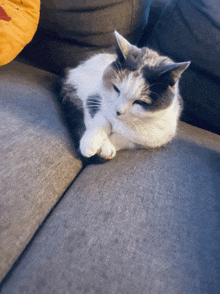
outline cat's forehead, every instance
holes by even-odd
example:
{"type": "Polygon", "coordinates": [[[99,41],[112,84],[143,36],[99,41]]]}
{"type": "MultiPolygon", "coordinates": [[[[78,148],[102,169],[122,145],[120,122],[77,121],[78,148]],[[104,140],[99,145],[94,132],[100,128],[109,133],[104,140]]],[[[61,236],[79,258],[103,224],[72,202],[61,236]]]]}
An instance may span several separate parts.
{"type": "Polygon", "coordinates": [[[125,74],[131,72],[135,72],[135,76],[141,75],[142,71],[144,67],[149,69],[149,73],[155,74],[154,73],[156,72],[160,72],[162,68],[163,68],[165,64],[172,63],[172,60],[167,57],[163,56],[161,56],[155,51],[154,51],[147,47],[139,48],[136,47],[136,49],[131,50],[129,55],[128,55],[126,59],[122,59],[118,58],[113,64],[114,69],[118,71],[123,71],[125,74]]]}
{"type": "Polygon", "coordinates": [[[141,93],[143,88],[146,88],[147,85],[145,80],[142,75],[138,75],[138,76],[133,72],[121,71],[119,77],[119,81],[118,79],[120,89],[125,93],[133,95],[134,93],[139,94],[141,93]]]}
{"type": "MultiPolygon", "coordinates": [[[[144,99],[147,103],[151,103],[151,100],[149,96],[150,94],[150,88],[148,84],[145,80],[142,75],[136,77],[134,72],[130,72],[129,74],[125,75],[125,77],[123,78],[119,78],[117,85],[121,92],[127,100],[144,99]]],[[[123,76],[123,71],[122,74],[123,76]]]]}

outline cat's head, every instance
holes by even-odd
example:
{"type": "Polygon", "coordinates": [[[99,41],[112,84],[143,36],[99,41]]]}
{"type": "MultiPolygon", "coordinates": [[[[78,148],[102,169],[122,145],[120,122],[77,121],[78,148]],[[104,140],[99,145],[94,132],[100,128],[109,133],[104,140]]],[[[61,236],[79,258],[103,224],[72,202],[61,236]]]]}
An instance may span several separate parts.
{"type": "Polygon", "coordinates": [[[178,99],[178,80],[185,69],[189,66],[190,62],[175,63],[169,57],[161,56],[156,52],[146,47],[139,48],[131,44],[115,30],[115,35],[118,45],[117,58],[105,71],[103,77],[103,85],[108,97],[109,101],[114,109],[115,115],[119,117],[127,113],[139,116],[151,115],[161,110],[167,109],[174,101],[175,98],[178,99]]]}

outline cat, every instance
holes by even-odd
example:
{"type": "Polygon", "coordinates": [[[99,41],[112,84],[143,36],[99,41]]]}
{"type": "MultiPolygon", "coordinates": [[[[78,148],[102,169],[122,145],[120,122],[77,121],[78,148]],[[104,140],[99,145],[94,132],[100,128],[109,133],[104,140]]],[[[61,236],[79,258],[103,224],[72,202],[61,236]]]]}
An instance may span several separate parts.
{"type": "Polygon", "coordinates": [[[175,135],[178,121],[182,110],[182,101],[178,87],[178,82],[183,72],[189,66],[190,62],[175,63],[169,58],[164,56],[160,56],[157,52],[147,47],[139,48],[129,43],[125,38],[116,31],[114,33],[118,47],[116,53],[98,53],[82,63],[75,68],[68,69],[62,83],[62,89],[61,94],[64,102],[68,100],[73,102],[75,109],[75,113],[72,118],[74,120],[77,116],[77,111],[81,111],[83,115],[84,130],[80,135],[79,149],[81,154],[85,157],[89,158],[95,155],[105,159],[112,159],[118,150],[138,148],[153,148],[162,146],[169,142],[175,135]]]}

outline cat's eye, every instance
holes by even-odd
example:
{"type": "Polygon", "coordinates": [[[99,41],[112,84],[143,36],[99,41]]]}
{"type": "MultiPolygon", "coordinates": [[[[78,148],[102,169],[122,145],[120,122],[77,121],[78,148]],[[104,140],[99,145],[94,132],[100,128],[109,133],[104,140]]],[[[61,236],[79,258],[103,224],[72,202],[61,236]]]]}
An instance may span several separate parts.
{"type": "Polygon", "coordinates": [[[144,102],[140,100],[136,100],[132,103],[134,104],[138,104],[140,105],[144,102]]]}
{"type": "Polygon", "coordinates": [[[135,100],[133,103],[133,104],[137,104],[143,106],[145,109],[148,105],[149,106],[147,102],[140,100],[135,100]]]}
{"type": "Polygon", "coordinates": [[[120,94],[120,90],[113,84],[113,87],[115,91],[119,94],[120,94]]]}

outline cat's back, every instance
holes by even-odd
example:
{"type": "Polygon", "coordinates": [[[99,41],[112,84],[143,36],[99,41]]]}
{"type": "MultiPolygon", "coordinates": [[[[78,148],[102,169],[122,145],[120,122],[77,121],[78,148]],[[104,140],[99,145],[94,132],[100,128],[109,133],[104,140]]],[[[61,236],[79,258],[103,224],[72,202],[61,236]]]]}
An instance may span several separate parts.
{"type": "Polygon", "coordinates": [[[103,73],[108,65],[112,63],[116,58],[116,54],[100,53],[93,56],[87,60],[83,62],[75,68],[69,70],[67,74],[66,81],[69,84],[74,84],[78,89],[78,90],[87,88],[87,91],[92,92],[96,91],[101,81],[103,74],[103,73]]]}

